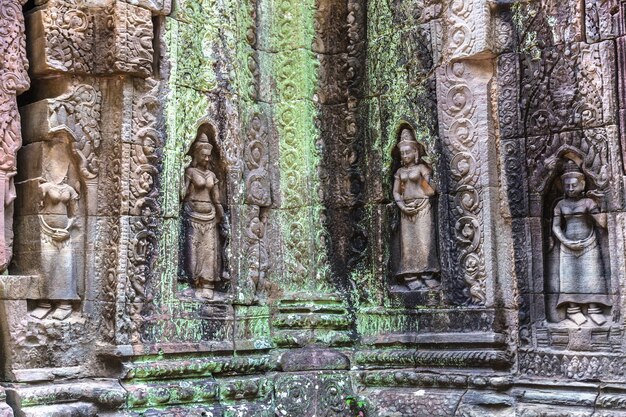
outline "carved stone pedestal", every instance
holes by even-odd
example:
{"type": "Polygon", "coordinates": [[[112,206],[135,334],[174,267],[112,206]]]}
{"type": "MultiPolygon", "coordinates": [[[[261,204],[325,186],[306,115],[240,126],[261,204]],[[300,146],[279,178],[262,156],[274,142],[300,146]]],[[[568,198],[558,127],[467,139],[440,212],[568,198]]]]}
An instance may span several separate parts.
{"type": "Polygon", "coordinates": [[[536,330],[537,346],[541,348],[563,349],[575,351],[594,351],[615,352],[620,351],[621,347],[622,332],[620,328],[616,326],[596,326],[592,324],[586,326],[576,327],[569,327],[556,324],[549,324],[545,327],[538,327],[536,330]]]}

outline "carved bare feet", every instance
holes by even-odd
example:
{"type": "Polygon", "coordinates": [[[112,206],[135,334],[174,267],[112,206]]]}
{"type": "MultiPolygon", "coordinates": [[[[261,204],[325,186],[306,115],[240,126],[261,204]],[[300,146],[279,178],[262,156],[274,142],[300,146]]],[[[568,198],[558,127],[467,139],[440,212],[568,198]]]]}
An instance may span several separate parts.
{"type": "Polygon", "coordinates": [[[587,319],[582,313],[580,306],[576,305],[569,305],[571,306],[567,308],[567,318],[572,321],[576,324],[580,326],[581,325],[587,321],[587,319]]]}
{"type": "Polygon", "coordinates": [[[52,304],[48,302],[40,302],[37,306],[30,314],[31,316],[36,318],[38,319],[42,319],[46,317],[50,312],[52,309],[52,304]]]}
{"type": "Polygon", "coordinates": [[[72,307],[71,303],[63,302],[57,306],[51,317],[57,320],[64,320],[68,318],[71,314],[72,312],[72,307]]]}
{"type": "Polygon", "coordinates": [[[589,318],[596,324],[599,326],[600,326],[606,323],[607,320],[606,319],[603,314],[589,314],[589,318]]]}
{"type": "Polygon", "coordinates": [[[196,292],[196,297],[201,299],[208,300],[213,300],[215,293],[214,295],[214,290],[210,288],[199,288],[196,292]]]}
{"type": "Polygon", "coordinates": [[[433,275],[428,274],[423,276],[423,280],[426,285],[429,289],[435,289],[439,287],[439,280],[435,279],[433,275]]]}
{"type": "Polygon", "coordinates": [[[567,315],[567,318],[572,321],[579,326],[583,324],[587,321],[587,318],[580,312],[576,313],[567,315]]]}
{"type": "Polygon", "coordinates": [[[406,277],[405,279],[405,283],[409,290],[414,291],[420,290],[425,288],[424,284],[420,278],[416,276],[412,276],[410,277],[406,277]]]}
{"type": "Polygon", "coordinates": [[[588,308],[588,315],[591,320],[596,324],[600,326],[601,325],[605,324],[607,320],[606,320],[605,316],[604,316],[601,308],[594,304],[590,304],[588,308]]]}

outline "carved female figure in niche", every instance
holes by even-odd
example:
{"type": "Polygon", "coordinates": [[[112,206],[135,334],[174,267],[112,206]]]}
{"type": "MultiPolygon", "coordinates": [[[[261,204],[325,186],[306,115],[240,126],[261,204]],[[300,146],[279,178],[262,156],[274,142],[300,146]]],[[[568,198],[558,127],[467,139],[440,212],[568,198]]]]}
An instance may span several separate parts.
{"type": "Polygon", "coordinates": [[[192,162],[185,172],[185,180],[183,196],[186,221],[186,269],[197,289],[197,296],[209,300],[213,299],[216,283],[220,280],[221,268],[221,255],[218,225],[224,220],[224,211],[221,204],[217,178],[214,172],[209,169],[211,158],[212,147],[206,134],[200,133],[189,152],[192,157],[192,162]]]}
{"type": "Polygon", "coordinates": [[[400,247],[399,267],[395,275],[406,284],[409,289],[416,290],[424,287],[435,288],[439,285],[436,275],[441,271],[436,246],[436,227],[433,206],[433,199],[437,192],[431,181],[432,177],[432,170],[425,164],[420,161],[419,147],[412,130],[405,128],[401,131],[398,147],[402,165],[394,174],[393,196],[396,203],[401,212],[400,227],[400,247]]]}
{"type": "Polygon", "coordinates": [[[566,307],[567,318],[579,326],[587,321],[582,309],[586,307],[587,316],[599,326],[606,322],[601,306],[611,306],[608,294],[606,280],[596,227],[606,228],[606,214],[601,213],[598,205],[595,200],[584,196],[585,182],[584,174],[575,162],[570,160],[566,165],[561,180],[566,196],[555,205],[552,231],[560,243],[560,262],[559,273],[560,289],[557,307],[566,307]]]}
{"type": "Polygon", "coordinates": [[[42,258],[42,272],[45,284],[44,294],[45,300],[40,302],[31,315],[43,319],[52,309],[52,301],[59,302],[51,318],[63,320],[70,316],[72,309],[72,301],[79,300],[77,278],[73,271],[71,236],[70,231],[74,224],[79,196],[78,192],[67,183],[67,176],[59,184],[41,179],[39,187],[41,197],[39,219],[42,230],[42,240],[41,244],[42,258]]]}

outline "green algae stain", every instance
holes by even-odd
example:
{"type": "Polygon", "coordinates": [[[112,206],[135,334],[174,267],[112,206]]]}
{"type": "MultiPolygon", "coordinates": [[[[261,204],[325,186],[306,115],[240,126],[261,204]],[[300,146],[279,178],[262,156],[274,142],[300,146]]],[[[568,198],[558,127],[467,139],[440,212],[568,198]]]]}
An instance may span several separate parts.
{"type": "Polygon", "coordinates": [[[271,16],[268,31],[267,47],[277,52],[271,54],[271,64],[268,69],[276,86],[271,98],[274,103],[275,120],[279,141],[280,188],[282,208],[279,214],[283,240],[285,270],[283,284],[287,292],[327,289],[324,249],[318,230],[322,228],[321,207],[318,190],[317,169],[322,161],[315,147],[320,135],[315,123],[319,113],[313,101],[318,79],[319,64],[315,54],[309,51],[314,40],[315,0],[297,2],[276,0],[270,3],[271,16]]]}
{"type": "Polygon", "coordinates": [[[390,310],[387,308],[376,309],[378,308],[366,308],[361,311],[357,318],[357,330],[360,335],[365,336],[375,336],[393,333],[398,333],[417,332],[418,321],[416,317],[412,316],[403,310],[390,310]]]}

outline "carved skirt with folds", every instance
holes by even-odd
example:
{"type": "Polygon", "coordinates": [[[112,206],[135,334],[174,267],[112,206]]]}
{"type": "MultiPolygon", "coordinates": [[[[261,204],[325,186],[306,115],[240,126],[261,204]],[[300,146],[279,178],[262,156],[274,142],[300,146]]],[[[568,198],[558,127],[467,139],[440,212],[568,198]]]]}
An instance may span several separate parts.
{"type": "Polygon", "coordinates": [[[44,295],[47,300],[62,301],[79,300],[78,289],[78,283],[76,275],[73,270],[73,262],[71,238],[68,230],[49,225],[59,223],[59,219],[63,222],[67,222],[67,217],[59,215],[40,215],[39,218],[42,230],[41,239],[42,274],[44,278],[44,295]]]}
{"type": "Polygon", "coordinates": [[[436,234],[436,226],[434,212],[432,206],[432,199],[428,198],[405,201],[406,207],[413,207],[418,209],[418,213],[412,216],[401,213],[400,226],[400,262],[396,276],[407,276],[418,275],[426,273],[436,273],[440,271],[440,265],[438,257],[436,234]]]}
{"type": "Polygon", "coordinates": [[[584,248],[577,250],[572,250],[560,244],[560,261],[559,274],[560,288],[558,302],[558,306],[569,303],[584,304],[594,303],[611,306],[608,290],[607,280],[604,271],[602,256],[595,231],[583,241],[584,248]]]}
{"type": "Polygon", "coordinates": [[[220,281],[220,273],[221,269],[220,262],[219,234],[214,210],[208,213],[199,213],[186,210],[187,217],[186,222],[186,270],[195,284],[204,288],[214,288],[216,282],[220,281]]]}

